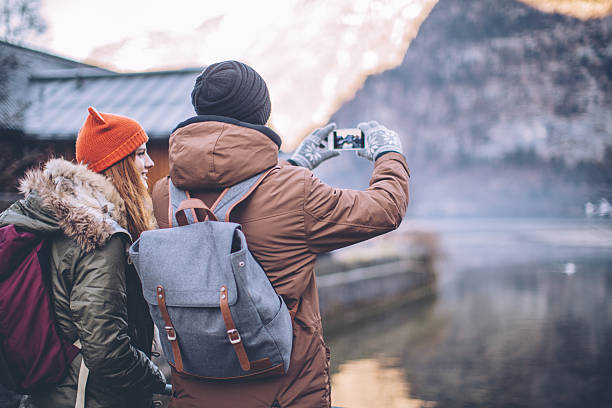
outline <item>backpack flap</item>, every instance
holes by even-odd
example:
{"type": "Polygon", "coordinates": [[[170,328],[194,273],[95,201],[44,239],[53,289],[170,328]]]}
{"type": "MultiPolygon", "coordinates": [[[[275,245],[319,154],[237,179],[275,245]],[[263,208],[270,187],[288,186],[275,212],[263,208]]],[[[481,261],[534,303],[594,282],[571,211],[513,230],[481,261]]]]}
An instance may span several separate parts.
{"type": "Polygon", "coordinates": [[[157,306],[156,289],[159,284],[164,287],[167,306],[192,307],[220,307],[219,291],[222,286],[227,287],[229,305],[234,305],[237,300],[236,282],[232,270],[231,261],[232,243],[239,224],[209,221],[174,228],[146,231],[140,237],[130,248],[130,256],[142,281],[144,296],[147,302],[157,306]]]}
{"type": "MultiPolygon", "coordinates": [[[[204,219],[204,215],[195,216],[197,209],[208,209],[204,203],[190,199],[187,193],[173,186],[169,179],[169,218],[173,220],[173,228],[144,232],[130,249],[130,255],[141,278],[145,298],[150,305],[151,314],[162,335],[161,345],[168,362],[180,373],[200,378],[222,380],[266,377],[283,374],[289,367],[293,336],[291,317],[281,297],[276,293],[265,272],[248,250],[246,239],[237,223],[212,221],[194,222],[204,219]],[[193,209],[193,211],[182,211],[180,224],[174,215],[184,209],[193,209]]],[[[209,219],[228,220],[233,208],[245,199],[272,169],[225,189],[211,209],[215,214],[208,214],[209,219]]]]}

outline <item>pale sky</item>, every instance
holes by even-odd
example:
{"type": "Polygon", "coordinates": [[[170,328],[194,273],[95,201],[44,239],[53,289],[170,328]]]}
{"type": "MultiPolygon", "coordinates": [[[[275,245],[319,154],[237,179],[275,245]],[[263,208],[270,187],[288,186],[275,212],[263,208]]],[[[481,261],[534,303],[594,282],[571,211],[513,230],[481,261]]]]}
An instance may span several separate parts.
{"type": "MultiPolygon", "coordinates": [[[[227,2],[192,0],[180,0],[171,5],[168,1],[124,0],[87,1],[77,0],[42,0],[43,15],[49,25],[46,34],[35,41],[36,43],[76,59],[82,60],[88,57],[94,48],[155,32],[178,35],[190,33],[206,21],[218,16],[239,14],[241,10],[254,17],[261,18],[269,8],[265,4],[278,3],[275,8],[286,2],[257,1],[231,1],[227,2]]],[[[144,65],[134,60],[108,61],[123,70],[139,70],[144,65]]],[[[156,65],[164,65],[159,60],[156,65]]],[[[239,31],[245,30],[242,26],[239,31]]],[[[154,68],[154,63],[149,67],[154,68]]]]}
{"type": "Polygon", "coordinates": [[[43,0],[42,13],[48,25],[47,33],[31,42],[36,46],[67,57],[120,71],[162,70],[206,65],[228,59],[238,59],[251,65],[266,79],[272,100],[271,126],[283,136],[285,148],[292,149],[314,128],[325,124],[331,115],[361,87],[367,75],[397,66],[401,62],[410,42],[416,35],[420,26],[438,0],[258,0],[208,1],[186,0],[174,2],[137,0],[109,0],[94,2],[78,0],[43,0]]]}

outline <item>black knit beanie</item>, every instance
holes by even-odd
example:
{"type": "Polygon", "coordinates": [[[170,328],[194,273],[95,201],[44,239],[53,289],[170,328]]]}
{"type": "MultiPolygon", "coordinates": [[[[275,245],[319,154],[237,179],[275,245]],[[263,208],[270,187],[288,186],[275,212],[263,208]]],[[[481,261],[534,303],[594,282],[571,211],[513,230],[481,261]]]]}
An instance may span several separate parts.
{"type": "Polygon", "coordinates": [[[266,125],[272,108],[266,84],[262,77],[251,67],[243,63],[234,60],[216,63],[209,66],[198,76],[191,94],[192,103],[198,115],[218,115],[233,118],[243,122],[259,125],[266,125]]]}

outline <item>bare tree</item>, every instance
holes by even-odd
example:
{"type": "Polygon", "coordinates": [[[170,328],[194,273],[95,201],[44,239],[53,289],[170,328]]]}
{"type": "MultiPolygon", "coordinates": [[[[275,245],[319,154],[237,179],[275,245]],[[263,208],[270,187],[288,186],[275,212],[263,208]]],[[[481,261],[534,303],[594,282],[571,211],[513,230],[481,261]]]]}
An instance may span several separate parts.
{"type": "MultiPolygon", "coordinates": [[[[29,64],[27,58],[20,58],[14,47],[2,46],[0,50],[0,151],[2,151],[0,162],[0,210],[14,200],[10,194],[16,192],[16,180],[23,175],[25,169],[35,164],[49,155],[48,148],[23,138],[22,123],[22,117],[27,101],[22,97],[23,91],[22,82],[27,81],[27,71],[29,64]]],[[[0,40],[15,44],[21,44],[33,36],[40,34],[47,28],[40,12],[41,0],[0,0],[0,40]]],[[[6,406],[2,403],[4,395],[0,386],[0,406],[6,406]]]]}
{"type": "Polygon", "coordinates": [[[31,35],[38,35],[42,33],[46,30],[46,25],[40,13],[40,0],[2,0],[2,16],[0,19],[0,37],[5,41],[13,43],[21,43],[31,35]]]}

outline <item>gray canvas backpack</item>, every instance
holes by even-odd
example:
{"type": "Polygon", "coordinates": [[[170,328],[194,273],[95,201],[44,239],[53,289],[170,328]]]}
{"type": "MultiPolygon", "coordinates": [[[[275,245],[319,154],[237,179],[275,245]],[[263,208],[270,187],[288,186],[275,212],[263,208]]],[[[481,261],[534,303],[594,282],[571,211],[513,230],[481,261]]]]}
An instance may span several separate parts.
{"type": "Polygon", "coordinates": [[[202,378],[219,379],[254,378],[283,374],[289,367],[293,336],[291,316],[283,300],[275,291],[263,270],[247,248],[247,242],[239,224],[229,222],[229,215],[234,207],[247,197],[271,170],[268,170],[225,190],[212,208],[208,208],[201,200],[190,198],[188,193],[175,187],[169,178],[169,214],[174,228],[145,231],[128,251],[142,282],[144,295],[154,321],[160,332],[162,349],[169,362],[178,372],[202,378]]]}

